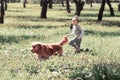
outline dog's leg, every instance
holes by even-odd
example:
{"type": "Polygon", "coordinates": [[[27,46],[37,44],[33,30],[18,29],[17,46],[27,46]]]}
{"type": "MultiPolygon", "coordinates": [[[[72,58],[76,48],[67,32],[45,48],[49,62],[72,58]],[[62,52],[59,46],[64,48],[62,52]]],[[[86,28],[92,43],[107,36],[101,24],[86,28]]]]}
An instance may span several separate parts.
{"type": "Polygon", "coordinates": [[[39,55],[38,54],[38,59],[41,60],[41,56],[39,55]]]}
{"type": "Polygon", "coordinates": [[[63,49],[62,48],[58,50],[58,52],[59,56],[63,56],[63,49]]]}

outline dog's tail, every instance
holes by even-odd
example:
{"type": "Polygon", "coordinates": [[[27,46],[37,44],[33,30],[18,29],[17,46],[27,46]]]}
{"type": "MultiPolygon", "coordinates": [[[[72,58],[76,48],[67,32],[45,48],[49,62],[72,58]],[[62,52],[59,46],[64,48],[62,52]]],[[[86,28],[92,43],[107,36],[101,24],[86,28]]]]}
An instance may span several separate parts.
{"type": "Polygon", "coordinates": [[[66,36],[62,37],[64,38],[58,43],[62,46],[68,42],[68,37],[66,36]]]}

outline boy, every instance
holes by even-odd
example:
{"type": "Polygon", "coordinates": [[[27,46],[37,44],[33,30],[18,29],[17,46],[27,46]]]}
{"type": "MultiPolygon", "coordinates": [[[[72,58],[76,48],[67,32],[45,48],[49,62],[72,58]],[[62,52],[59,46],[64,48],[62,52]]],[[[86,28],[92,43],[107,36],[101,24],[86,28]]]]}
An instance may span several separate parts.
{"type": "Polygon", "coordinates": [[[72,19],[72,23],[71,21],[72,27],[72,32],[66,36],[70,36],[74,35],[76,37],[74,39],[70,40],[69,45],[73,46],[75,49],[76,50],[75,53],[79,53],[80,51],[80,46],[82,41],[82,37],[84,32],[83,28],[78,25],[79,21],[78,20],[78,16],[74,16],[72,19]]]}

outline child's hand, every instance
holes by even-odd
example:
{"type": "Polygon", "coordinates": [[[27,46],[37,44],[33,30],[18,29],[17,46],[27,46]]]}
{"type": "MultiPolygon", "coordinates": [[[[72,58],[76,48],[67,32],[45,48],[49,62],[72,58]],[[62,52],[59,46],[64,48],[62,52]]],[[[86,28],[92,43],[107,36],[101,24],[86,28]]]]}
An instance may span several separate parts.
{"type": "Polygon", "coordinates": [[[66,34],[64,37],[68,37],[66,34]]]}
{"type": "Polygon", "coordinates": [[[79,39],[82,37],[80,36],[76,37],[79,39]]]}
{"type": "Polygon", "coordinates": [[[64,35],[68,37],[70,35],[68,34],[66,35],[64,35]]]}

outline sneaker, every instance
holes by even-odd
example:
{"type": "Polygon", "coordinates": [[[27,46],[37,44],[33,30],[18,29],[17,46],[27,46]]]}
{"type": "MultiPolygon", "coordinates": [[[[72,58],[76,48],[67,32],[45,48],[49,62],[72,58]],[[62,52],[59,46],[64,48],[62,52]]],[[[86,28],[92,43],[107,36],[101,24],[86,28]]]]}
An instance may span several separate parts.
{"type": "Polygon", "coordinates": [[[76,53],[80,53],[80,50],[76,50],[75,53],[76,55],[76,53]]]}
{"type": "Polygon", "coordinates": [[[78,47],[74,48],[76,49],[75,54],[78,53],[80,53],[80,48],[78,47]]]}

